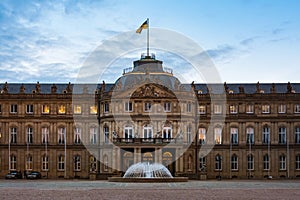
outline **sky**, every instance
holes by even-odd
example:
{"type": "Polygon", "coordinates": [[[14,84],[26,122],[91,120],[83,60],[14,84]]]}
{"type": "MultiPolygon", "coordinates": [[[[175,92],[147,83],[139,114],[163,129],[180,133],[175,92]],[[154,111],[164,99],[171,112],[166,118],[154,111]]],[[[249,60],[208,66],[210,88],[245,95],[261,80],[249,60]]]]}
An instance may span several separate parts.
{"type": "MultiPolygon", "coordinates": [[[[162,0],[143,1],[137,0],[97,0],[56,0],[50,1],[20,0],[0,0],[0,82],[19,83],[39,82],[44,83],[58,83],[75,82],[81,68],[93,51],[101,46],[104,41],[129,31],[134,32],[148,17],[150,21],[150,32],[152,27],[175,31],[189,38],[199,45],[209,56],[214,64],[223,82],[232,83],[252,83],[295,82],[299,82],[300,66],[300,0],[192,0],[188,1],[162,0]]],[[[163,60],[165,65],[175,71],[189,71],[190,65],[183,66],[184,62],[172,54],[157,51],[156,57],[163,60]]],[[[120,61],[115,61],[116,65],[126,68],[132,67],[132,61],[139,59],[142,52],[137,51],[124,55],[120,55],[120,61]]],[[[105,81],[112,83],[123,74],[117,66],[108,77],[104,77],[105,81]]],[[[184,80],[189,80],[193,79],[190,73],[186,73],[184,80]]],[[[141,35],[135,37],[144,37],[147,32],[143,30],[141,35]]],[[[198,83],[202,80],[193,80],[198,83]]]]}

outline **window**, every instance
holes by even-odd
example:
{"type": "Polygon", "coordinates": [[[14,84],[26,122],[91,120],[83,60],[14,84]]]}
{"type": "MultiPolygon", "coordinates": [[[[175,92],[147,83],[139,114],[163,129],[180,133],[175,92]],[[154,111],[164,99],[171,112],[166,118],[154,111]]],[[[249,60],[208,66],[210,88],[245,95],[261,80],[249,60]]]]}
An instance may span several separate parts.
{"type": "Polygon", "coordinates": [[[66,129],[63,127],[62,127],[58,129],[58,144],[64,144],[65,143],[66,135],[66,129]]]}
{"type": "Polygon", "coordinates": [[[204,128],[199,128],[199,144],[205,144],[206,138],[206,129],[204,128]]]}
{"type": "Polygon", "coordinates": [[[237,114],[238,110],[238,106],[236,105],[230,105],[229,108],[230,114],[237,114]]]}
{"type": "Polygon", "coordinates": [[[17,168],[17,160],[15,155],[11,155],[10,158],[10,170],[16,170],[17,168]]]}
{"type": "Polygon", "coordinates": [[[33,142],[33,128],[31,127],[27,127],[27,142],[28,144],[32,144],[33,142]]]}
{"type": "Polygon", "coordinates": [[[150,112],[151,110],[151,102],[145,102],[144,105],[144,111],[146,112],[150,112]]]}
{"type": "Polygon", "coordinates": [[[81,144],[81,128],[80,127],[76,127],[74,130],[74,144],[81,144]]]}
{"type": "Polygon", "coordinates": [[[216,104],[214,106],[214,113],[217,114],[222,114],[222,105],[216,104]]]}
{"type": "Polygon", "coordinates": [[[265,156],[264,154],[263,161],[263,169],[265,170],[269,170],[270,168],[270,164],[268,163],[270,163],[269,159],[269,155],[267,153],[265,156]]]}
{"type": "Polygon", "coordinates": [[[214,127],[214,134],[215,144],[222,144],[222,129],[220,127],[216,127],[215,129],[214,127]]]}
{"type": "Polygon", "coordinates": [[[10,130],[10,143],[15,144],[17,143],[17,128],[16,127],[12,127],[10,130]]]}
{"type": "Polygon", "coordinates": [[[153,130],[152,126],[147,125],[143,127],[143,134],[144,138],[153,138],[153,130]]]}
{"type": "Polygon", "coordinates": [[[206,112],[206,106],[204,105],[199,105],[199,114],[205,114],[206,112]]]}
{"type": "Polygon", "coordinates": [[[247,158],[247,169],[250,170],[254,170],[254,159],[252,154],[250,155],[248,155],[247,158]]]}
{"type": "Polygon", "coordinates": [[[109,143],[109,127],[105,126],[104,129],[104,143],[109,143]]]}
{"type": "Polygon", "coordinates": [[[59,105],[58,110],[58,114],[65,114],[66,112],[66,106],[64,105],[59,105]]]}
{"type": "Polygon", "coordinates": [[[262,113],[270,113],[270,105],[262,105],[262,113]]]}
{"type": "Polygon", "coordinates": [[[104,103],[104,113],[108,113],[109,111],[109,103],[105,102],[107,103],[104,103]]]}
{"type": "Polygon", "coordinates": [[[49,128],[47,127],[43,127],[42,130],[42,143],[45,144],[45,143],[49,143],[49,128]]]}
{"type": "Polygon", "coordinates": [[[91,127],[90,130],[90,144],[96,144],[97,142],[97,128],[95,127],[91,127]]]}
{"type": "Polygon", "coordinates": [[[201,171],[205,171],[206,167],[206,157],[201,156],[199,159],[199,170],[201,171]]]}
{"type": "MultiPolygon", "coordinates": [[[[97,106],[93,105],[94,106],[90,106],[90,114],[97,114],[97,106]]],[[[108,112],[108,111],[109,110],[105,111],[108,112]]]]}
{"type": "Polygon", "coordinates": [[[295,168],[296,170],[300,170],[300,155],[297,155],[295,160],[296,164],[295,162],[296,165],[295,168]]]}
{"type": "Polygon", "coordinates": [[[235,154],[231,156],[231,170],[238,170],[238,159],[237,154],[236,156],[235,154]]]}
{"type": "Polygon", "coordinates": [[[215,158],[215,170],[222,170],[222,156],[218,155],[216,155],[215,158]]]}
{"type": "Polygon", "coordinates": [[[300,104],[296,104],[295,107],[294,113],[295,112],[296,113],[300,113],[300,104]]]}
{"type": "Polygon", "coordinates": [[[29,114],[33,114],[34,108],[32,104],[28,104],[30,105],[26,105],[26,113],[29,114]]]}
{"type": "Polygon", "coordinates": [[[48,171],[49,169],[49,157],[46,155],[45,154],[42,158],[42,171],[48,171]]]}
{"type": "Polygon", "coordinates": [[[26,160],[26,164],[25,169],[28,170],[32,170],[33,168],[33,157],[31,155],[27,155],[26,160]]]}
{"type": "Polygon", "coordinates": [[[82,109],[81,105],[74,105],[73,110],[74,114],[81,114],[82,113],[82,109]]]}
{"type": "Polygon", "coordinates": [[[11,104],[10,109],[11,107],[10,112],[10,113],[14,114],[18,112],[18,108],[17,104],[11,104]]]}
{"type": "Polygon", "coordinates": [[[2,112],[2,108],[0,103],[0,114],[2,112]]]}
{"type": "Polygon", "coordinates": [[[124,138],[128,139],[133,138],[134,138],[133,127],[131,126],[125,126],[124,129],[124,138]]]}
{"type": "Polygon", "coordinates": [[[254,144],[254,128],[253,127],[249,127],[247,128],[246,129],[246,143],[249,144],[254,144]]]}
{"type": "Polygon", "coordinates": [[[79,155],[75,155],[74,158],[74,171],[80,171],[81,169],[81,157],[79,155]]]}
{"type": "Polygon", "coordinates": [[[231,136],[231,144],[238,144],[238,128],[230,128],[231,136]]]}
{"type": "Polygon", "coordinates": [[[63,155],[59,155],[58,158],[58,170],[60,171],[64,171],[65,169],[65,157],[63,155]]]}
{"type": "Polygon", "coordinates": [[[254,105],[250,104],[249,104],[247,105],[246,106],[246,113],[250,114],[254,113],[254,105]]]}
{"type": "Polygon", "coordinates": [[[279,158],[279,170],[286,170],[286,156],[285,155],[281,155],[279,158]]]}
{"type": "Polygon", "coordinates": [[[109,168],[108,167],[108,156],[106,155],[105,154],[103,159],[104,161],[104,171],[107,172],[109,168]]]}
{"type": "Polygon", "coordinates": [[[295,130],[295,142],[296,144],[300,144],[300,127],[296,127],[295,130]]]}
{"type": "Polygon", "coordinates": [[[284,127],[280,127],[279,130],[279,136],[278,143],[281,144],[285,144],[286,142],[286,128],[284,127]]]}
{"type": "Polygon", "coordinates": [[[191,143],[192,141],[192,135],[191,130],[192,132],[192,128],[189,124],[189,126],[187,126],[187,143],[191,143]]]}
{"type": "Polygon", "coordinates": [[[262,140],[263,144],[269,144],[270,140],[270,128],[266,126],[264,127],[263,128],[263,139],[262,140]]]}
{"type": "Polygon", "coordinates": [[[286,113],[286,105],[282,104],[281,103],[278,107],[278,113],[286,113]]]}
{"type": "MultiPolygon", "coordinates": [[[[187,112],[190,113],[192,109],[192,104],[191,103],[187,103],[187,112]]],[[[1,111],[0,110],[0,112],[1,112],[1,111]]]]}
{"type": "Polygon", "coordinates": [[[125,106],[124,104],[125,108],[125,112],[132,112],[133,110],[133,106],[132,102],[125,102],[125,106]]]}
{"type": "Polygon", "coordinates": [[[50,113],[50,109],[49,105],[42,105],[42,113],[45,114],[49,114],[50,113]]]}
{"type": "Polygon", "coordinates": [[[171,112],[171,102],[164,102],[164,111],[167,112],[171,112]]]}
{"type": "Polygon", "coordinates": [[[162,137],[167,139],[171,139],[172,137],[172,128],[170,127],[164,127],[163,129],[163,133],[162,137]]]}

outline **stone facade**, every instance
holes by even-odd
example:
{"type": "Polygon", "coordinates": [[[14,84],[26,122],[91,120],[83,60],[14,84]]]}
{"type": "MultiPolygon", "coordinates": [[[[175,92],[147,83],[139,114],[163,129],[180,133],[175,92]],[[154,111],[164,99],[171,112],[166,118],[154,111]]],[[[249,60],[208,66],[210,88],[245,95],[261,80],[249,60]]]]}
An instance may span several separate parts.
{"type": "Polygon", "coordinates": [[[272,176],[274,178],[295,178],[300,176],[300,84],[225,84],[182,84],[170,71],[163,68],[161,61],[149,57],[134,62],[134,69],[125,72],[114,84],[40,84],[2,84],[0,98],[0,176],[4,177],[9,170],[31,170],[40,171],[45,178],[80,178],[103,179],[111,176],[122,175],[131,164],[139,162],[157,162],[165,164],[174,176],[187,176],[194,179],[217,178],[264,178],[272,176]]]}

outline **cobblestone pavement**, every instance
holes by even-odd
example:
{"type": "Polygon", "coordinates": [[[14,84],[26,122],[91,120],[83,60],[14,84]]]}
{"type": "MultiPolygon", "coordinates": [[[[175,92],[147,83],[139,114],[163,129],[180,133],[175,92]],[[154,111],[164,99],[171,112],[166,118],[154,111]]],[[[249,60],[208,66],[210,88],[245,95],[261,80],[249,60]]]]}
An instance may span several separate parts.
{"type": "Polygon", "coordinates": [[[67,180],[0,180],[0,198],[3,199],[116,199],[186,199],[247,199],[300,199],[300,180],[247,180],[197,181],[190,181],[186,183],[115,183],[104,181],[67,180]]]}

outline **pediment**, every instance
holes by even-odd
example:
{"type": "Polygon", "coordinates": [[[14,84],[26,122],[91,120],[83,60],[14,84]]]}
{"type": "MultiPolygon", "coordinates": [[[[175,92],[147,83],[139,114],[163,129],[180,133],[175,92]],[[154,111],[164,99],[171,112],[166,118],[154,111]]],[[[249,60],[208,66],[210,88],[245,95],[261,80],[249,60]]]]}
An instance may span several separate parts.
{"type": "Polygon", "coordinates": [[[131,97],[140,98],[174,98],[175,96],[175,95],[172,91],[165,87],[160,85],[152,84],[146,84],[138,88],[132,93],[131,97]]]}

